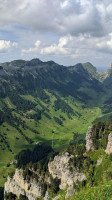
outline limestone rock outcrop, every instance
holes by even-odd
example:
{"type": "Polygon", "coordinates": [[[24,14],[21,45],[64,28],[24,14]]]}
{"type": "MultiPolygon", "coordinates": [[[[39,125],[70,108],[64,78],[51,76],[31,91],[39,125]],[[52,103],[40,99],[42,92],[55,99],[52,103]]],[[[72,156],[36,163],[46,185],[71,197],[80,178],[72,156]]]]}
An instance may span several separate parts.
{"type": "MultiPolygon", "coordinates": [[[[60,179],[60,186],[59,184],[60,189],[67,189],[67,193],[66,196],[67,198],[73,194],[75,190],[74,190],[73,186],[77,181],[81,181],[86,180],[86,177],[84,173],[79,172],[78,168],[73,168],[73,170],[70,170],[70,165],[69,161],[71,157],[72,158],[73,155],[69,155],[69,153],[67,152],[60,155],[55,156],[53,161],[49,162],[48,165],[48,173],[54,178],[58,177],[56,178],[60,179]]],[[[25,180],[23,176],[23,170],[21,169],[16,169],[14,176],[12,178],[8,177],[7,181],[5,184],[4,189],[5,193],[7,193],[11,192],[17,196],[18,198],[20,195],[20,194],[24,195],[29,198],[27,199],[29,200],[34,200],[40,198],[42,195],[42,190],[41,177],[39,180],[41,181],[36,182],[35,179],[25,180]]],[[[47,190],[44,197],[45,200],[49,200],[50,197],[47,190]]],[[[49,179],[49,175],[44,181],[49,184],[50,184],[49,179]]]]}
{"type": "Polygon", "coordinates": [[[48,192],[46,191],[45,195],[44,200],[49,200],[50,197],[48,192]]]}
{"type": "Polygon", "coordinates": [[[93,129],[92,125],[91,127],[89,127],[87,132],[86,135],[86,151],[94,151],[95,150],[92,138],[93,129]]]}
{"type": "Polygon", "coordinates": [[[68,187],[67,192],[65,198],[65,199],[69,198],[69,197],[74,195],[75,191],[73,188],[73,186],[69,186],[71,187],[68,187]]]}
{"type": "Polygon", "coordinates": [[[102,157],[98,159],[96,165],[97,166],[101,165],[103,158],[102,157]]]}
{"type": "Polygon", "coordinates": [[[35,199],[40,197],[41,195],[41,185],[40,185],[34,181],[32,179],[32,182],[29,182],[25,180],[24,179],[22,175],[22,170],[16,169],[15,173],[13,177],[13,178],[8,177],[7,182],[5,184],[4,189],[5,193],[11,192],[17,196],[19,199],[20,194],[27,196],[29,200],[35,200],[35,199]]]}
{"type": "Polygon", "coordinates": [[[112,134],[111,132],[108,136],[108,141],[107,146],[105,151],[107,154],[111,154],[112,152],[112,134]]]}
{"type": "Polygon", "coordinates": [[[86,180],[86,178],[85,174],[79,172],[78,169],[73,169],[73,171],[70,171],[70,166],[69,161],[72,156],[71,154],[70,156],[68,152],[64,153],[66,154],[55,156],[54,160],[48,164],[48,167],[49,171],[53,178],[57,178],[56,177],[61,180],[60,187],[60,189],[64,189],[63,190],[67,188],[67,195],[68,193],[67,197],[70,195],[68,194],[73,194],[73,183],[77,183],[75,182],[80,181],[86,180]]]}

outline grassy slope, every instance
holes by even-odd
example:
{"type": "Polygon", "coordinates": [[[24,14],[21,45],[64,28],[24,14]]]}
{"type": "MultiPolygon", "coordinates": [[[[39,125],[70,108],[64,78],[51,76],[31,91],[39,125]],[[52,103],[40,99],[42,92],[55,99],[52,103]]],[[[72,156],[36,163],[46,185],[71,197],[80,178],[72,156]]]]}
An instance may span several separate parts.
{"type": "MultiPolygon", "coordinates": [[[[29,99],[31,101],[35,102],[39,101],[41,104],[36,105],[40,109],[42,103],[42,106],[49,109],[49,112],[47,112],[51,118],[52,119],[49,119],[43,115],[40,121],[36,122],[32,119],[27,119],[26,114],[30,113],[34,113],[33,109],[29,111],[23,114],[22,112],[16,113],[14,110],[13,113],[14,114],[19,117],[26,122],[27,126],[39,132],[40,134],[35,133],[28,129],[24,130],[21,126],[20,128],[24,133],[27,136],[33,140],[33,144],[29,144],[24,137],[20,134],[18,130],[6,123],[2,124],[0,127],[0,131],[1,135],[5,135],[6,140],[10,146],[13,152],[9,151],[9,150],[5,144],[0,142],[0,175],[1,179],[0,182],[0,186],[3,186],[4,182],[3,180],[3,176],[6,176],[8,171],[12,170],[13,166],[6,168],[7,163],[10,163],[15,160],[15,156],[18,152],[22,150],[22,149],[31,148],[35,145],[37,141],[40,142],[44,142],[50,145],[52,145],[52,130],[56,130],[55,134],[54,135],[54,148],[58,150],[60,150],[67,146],[72,139],[75,132],[76,133],[77,132],[81,134],[84,134],[84,138],[87,130],[87,129],[97,117],[101,116],[101,112],[99,108],[83,108],[82,104],[76,101],[74,102],[69,97],[66,101],[73,109],[76,115],[75,116],[71,116],[70,120],[67,115],[60,110],[56,111],[55,111],[53,106],[54,104],[55,97],[49,93],[51,102],[50,105],[47,104],[43,102],[28,95],[29,96],[24,96],[25,99],[29,99]],[[53,116],[60,118],[61,114],[65,119],[62,126],[55,122],[53,118],[53,116]],[[5,174],[3,174],[3,169],[7,170],[5,174]],[[76,113],[81,113],[79,117],[79,114],[76,113]]],[[[9,106],[7,107],[13,108],[15,107],[10,101],[7,97],[4,101],[9,106]]]]}
{"type": "Polygon", "coordinates": [[[111,160],[110,160],[108,155],[106,155],[102,150],[90,153],[90,157],[94,158],[93,159],[93,160],[97,160],[99,158],[103,157],[103,160],[100,166],[97,166],[95,170],[95,175],[94,175],[96,186],[91,187],[91,188],[87,186],[80,192],[74,196],[68,199],[71,200],[111,200],[112,198],[112,182],[110,174],[111,174],[112,164],[111,160]]]}
{"type": "MultiPolygon", "coordinates": [[[[81,192],[76,193],[73,197],[69,197],[68,200],[111,200],[112,198],[112,181],[108,181],[110,182],[105,182],[105,183],[95,187],[87,188],[82,189],[81,192]]],[[[64,200],[65,198],[65,191],[60,191],[59,194],[61,195],[60,200],[64,200]]]]}
{"type": "MultiPolygon", "coordinates": [[[[73,196],[68,198],[68,200],[111,200],[112,198],[112,178],[110,174],[111,174],[112,170],[112,162],[110,158],[104,151],[105,150],[99,149],[101,150],[95,150],[97,151],[87,153],[88,158],[89,156],[96,164],[98,159],[103,158],[102,161],[102,163],[98,166],[96,166],[94,176],[94,186],[90,186],[88,180],[86,187],[81,188],[81,190],[80,191],[75,193],[73,196]]],[[[60,194],[61,195],[60,200],[64,200],[65,199],[66,191],[64,191],[60,190],[58,194],[60,194]]],[[[87,173],[86,171],[85,173],[87,173]]]]}
{"type": "MultiPolygon", "coordinates": [[[[7,146],[0,142],[0,175],[1,179],[0,182],[0,186],[3,186],[4,183],[3,178],[3,169],[7,170],[5,175],[7,175],[8,170],[9,172],[11,171],[13,167],[6,167],[7,163],[10,163],[15,160],[15,155],[22,150],[28,148],[33,148],[33,147],[36,143],[37,142],[44,142],[50,145],[52,145],[52,136],[53,138],[52,130],[56,131],[54,135],[54,147],[56,150],[60,150],[67,146],[69,144],[73,137],[74,133],[78,133],[83,135],[83,138],[85,138],[85,134],[88,128],[96,118],[101,117],[102,117],[101,109],[97,107],[89,108],[84,107],[84,105],[76,100],[74,100],[70,97],[69,97],[65,99],[61,98],[64,100],[73,108],[75,115],[76,116],[71,116],[71,119],[69,119],[66,113],[64,113],[60,110],[55,111],[54,106],[54,102],[56,99],[56,97],[47,92],[47,93],[50,97],[50,104],[45,103],[39,99],[28,95],[23,96],[24,98],[36,103],[38,102],[37,108],[42,110],[42,107],[48,108],[49,110],[45,112],[52,118],[48,119],[45,115],[42,114],[42,116],[41,120],[37,122],[27,116],[28,114],[32,114],[36,112],[34,110],[26,111],[28,112],[24,113],[21,111],[17,113],[14,110],[13,112],[16,116],[21,118],[22,120],[26,122],[28,128],[24,130],[21,126],[19,128],[23,131],[25,135],[32,139],[33,143],[31,144],[30,145],[23,135],[22,136],[18,130],[6,123],[2,124],[0,127],[0,132],[3,136],[5,132],[6,141],[10,144],[10,146],[12,150],[12,153],[7,147],[7,146]],[[55,116],[56,117],[60,118],[61,114],[65,119],[62,126],[57,123],[56,122],[53,117],[55,116]],[[35,133],[31,130],[31,128],[39,132],[39,134],[35,133]]],[[[6,99],[4,99],[5,103],[7,104],[9,108],[15,108],[15,107],[12,103],[7,97],[6,99]]]]}
{"type": "Polygon", "coordinates": [[[111,200],[112,198],[112,181],[110,181],[102,185],[99,185],[99,186],[87,189],[85,189],[79,193],[77,194],[73,197],[69,198],[69,200],[111,200]]]}

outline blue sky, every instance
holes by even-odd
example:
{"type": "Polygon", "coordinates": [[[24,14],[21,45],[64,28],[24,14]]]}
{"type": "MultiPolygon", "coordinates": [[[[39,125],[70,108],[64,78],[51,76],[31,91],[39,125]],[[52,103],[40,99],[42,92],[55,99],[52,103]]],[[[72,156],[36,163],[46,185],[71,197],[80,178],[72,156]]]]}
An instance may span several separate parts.
{"type": "Polygon", "coordinates": [[[44,61],[53,60],[58,63],[69,66],[81,62],[90,62],[100,70],[101,69],[105,70],[110,67],[112,60],[112,4],[111,0],[40,0],[3,0],[5,1],[0,0],[0,62],[4,62],[9,61],[16,59],[22,59],[29,60],[33,58],[38,58],[44,61]]]}

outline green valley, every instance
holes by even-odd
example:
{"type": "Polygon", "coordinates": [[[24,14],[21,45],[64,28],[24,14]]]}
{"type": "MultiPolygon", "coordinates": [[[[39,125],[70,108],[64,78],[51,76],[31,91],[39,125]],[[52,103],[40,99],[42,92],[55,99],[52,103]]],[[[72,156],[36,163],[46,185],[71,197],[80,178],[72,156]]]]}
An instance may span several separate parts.
{"type": "Polygon", "coordinates": [[[61,66],[53,62],[54,61],[43,62],[38,59],[34,59],[30,61],[18,60],[7,63],[1,63],[0,72],[0,129],[0,187],[3,186],[8,174],[13,171],[15,167],[14,163],[16,159],[16,155],[24,149],[28,149],[32,150],[38,144],[46,144],[54,148],[55,151],[61,151],[73,142],[74,135],[78,133],[77,142],[80,144],[85,143],[85,137],[88,127],[93,124],[97,120],[104,120],[112,117],[112,111],[111,100],[112,96],[111,89],[111,70],[101,74],[97,72],[96,68],[89,63],[82,64],[80,63],[74,66],[67,67],[61,66]]]}

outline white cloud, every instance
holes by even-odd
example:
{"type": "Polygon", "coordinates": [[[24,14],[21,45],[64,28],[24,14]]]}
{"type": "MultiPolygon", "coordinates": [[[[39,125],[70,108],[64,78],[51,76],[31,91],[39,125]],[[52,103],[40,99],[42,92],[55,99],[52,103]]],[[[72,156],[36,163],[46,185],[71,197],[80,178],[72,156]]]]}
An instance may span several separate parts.
{"type": "Polygon", "coordinates": [[[107,41],[107,45],[111,50],[112,48],[112,39],[109,41],[107,41]]]}
{"type": "Polygon", "coordinates": [[[12,26],[16,25],[23,26],[36,31],[53,32],[63,34],[70,34],[74,35],[82,33],[89,33],[92,35],[96,35],[101,36],[105,34],[110,31],[110,27],[106,25],[105,21],[108,17],[111,18],[112,16],[112,4],[110,0],[103,1],[97,0],[70,0],[72,1],[64,0],[54,0],[56,1],[50,0],[31,0],[6,0],[4,1],[0,0],[0,23],[1,27],[12,26]]]}
{"type": "Polygon", "coordinates": [[[0,40],[0,52],[3,52],[11,49],[17,47],[18,44],[15,42],[8,41],[4,40],[0,40]]]}
{"type": "Polygon", "coordinates": [[[72,37],[70,36],[63,36],[65,37],[61,37],[59,40],[59,42],[58,46],[60,47],[64,47],[66,44],[67,46],[67,44],[71,39],[72,41],[72,37]]]}
{"type": "Polygon", "coordinates": [[[34,45],[35,46],[28,49],[22,49],[22,53],[31,53],[39,51],[38,50],[39,45],[40,47],[41,41],[39,40],[37,40],[34,45]]]}
{"type": "Polygon", "coordinates": [[[67,7],[69,4],[68,0],[63,1],[65,2],[61,2],[61,7],[62,9],[67,7]]]}
{"type": "Polygon", "coordinates": [[[109,36],[103,37],[101,40],[100,38],[100,42],[99,40],[96,45],[100,51],[107,53],[112,53],[112,34],[107,35],[109,36]]]}
{"type": "MultiPolygon", "coordinates": [[[[66,55],[73,58],[82,57],[87,57],[87,60],[89,57],[91,53],[91,56],[94,51],[94,55],[96,51],[96,56],[98,59],[98,51],[103,53],[112,53],[112,34],[110,34],[107,36],[99,38],[95,37],[92,37],[88,34],[84,34],[86,35],[72,36],[65,36],[60,38],[57,45],[56,43],[55,43],[51,45],[47,45],[43,48],[41,50],[41,54],[48,54],[57,55],[61,55],[61,54],[66,56],[66,55]]],[[[100,58],[103,56],[99,55],[100,58]]]]}
{"type": "Polygon", "coordinates": [[[35,42],[35,47],[39,48],[38,47],[40,46],[41,42],[42,41],[38,40],[35,42]]]}
{"type": "Polygon", "coordinates": [[[41,54],[53,54],[51,53],[56,54],[61,54],[59,53],[64,54],[68,54],[69,52],[69,50],[66,45],[72,40],[72,37],[70,36],[64,36],[66,37],[61,37],[59,40],[58,44],[53,44],[49,46],[45,47],[41,49],[41,54]]]}

